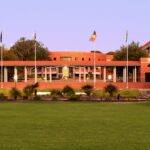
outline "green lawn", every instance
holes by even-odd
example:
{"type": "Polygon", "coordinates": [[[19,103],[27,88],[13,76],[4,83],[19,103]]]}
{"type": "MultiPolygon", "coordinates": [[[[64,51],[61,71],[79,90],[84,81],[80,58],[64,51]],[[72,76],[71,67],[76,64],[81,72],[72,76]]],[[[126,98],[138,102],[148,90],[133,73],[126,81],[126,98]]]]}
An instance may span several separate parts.
{"type": "Polygon", "coordinates": [[[2,102],[0,105],[0,150],[150,150],[150,103],[109,103],[75,102],[53,102],[49,103],[43,102],[30,102],[25,103],[13,102],[2,102]]]}

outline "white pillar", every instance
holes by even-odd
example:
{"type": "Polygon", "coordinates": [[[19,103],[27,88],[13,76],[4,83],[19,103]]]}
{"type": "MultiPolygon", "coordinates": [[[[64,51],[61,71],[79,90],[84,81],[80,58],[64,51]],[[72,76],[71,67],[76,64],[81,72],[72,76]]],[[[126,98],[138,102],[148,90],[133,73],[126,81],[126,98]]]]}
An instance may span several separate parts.
{"type": "Polygon", "coordinates": [[[103,81],[106,82],[106,66],[104,66],[103,77],[103,81]]]}
{"type": "Polygon", "coordinates": [[[7,67],[4,67],[4,82],[8,82],[8,71],[7,67]]]}
{"type": "Polygon", "coordinates": [[[75,67],[73,67],[73,79],[75,79],[75,67]]]}
{"type": "Polygon", "coordinates": [[[135,66],[133,71],[134,75],[133,73],[134,82],[137,82],[137,67],[135,66]]]}
{"type": "Polygon", "coordinates": [[[127,80],[127,70],[125,66],[123,69],[123,82],[126,82],[127,80]]]}
{"type": "Polygon", "coordinates": [[[46,83],[47,81],[47,67],[45,67],[45,77],[44,78],[46,83]]]}
{"type": "Polygon", "coordinates": [[[37,81],[37,67],[35,67],[35,84],[37,81]]]}
{"type": "Polygon", "coordinates": [[[56,75],[58,79],[59,76],[59,67],[57,67],[56,70],[56,75]]]}
{"type": "Polygon", "coordinates": [[[52,82],[52,74],[51,67],[49,67],[49,72],[50,78],[50,82],[52,82]]]}
{"type": "Polygon", "coordinates": [[[25,65],[24,70],[24,82],[27,82],[27,67],[25,65]]]}
{"type": "Polygon", "coordinates": [[[17,71],[17,67],[15,65],[14,70],[14,77],[16,77],[16,82],[18,82],[18,76],[17,71]]]}
{"type": "Polygon", "coordinates": [[[84,66],[84,82],[86,82],[86,68],[84,66]]]}
{"type": "Polygon", "coordinates": [[[81,82],[81,67],[79,67],[79,82],[81,82]]]}
{"type": "Polygon", "coordinates": [[[116,65],[113,69],[113,82],[116,82],[116,65]]]}

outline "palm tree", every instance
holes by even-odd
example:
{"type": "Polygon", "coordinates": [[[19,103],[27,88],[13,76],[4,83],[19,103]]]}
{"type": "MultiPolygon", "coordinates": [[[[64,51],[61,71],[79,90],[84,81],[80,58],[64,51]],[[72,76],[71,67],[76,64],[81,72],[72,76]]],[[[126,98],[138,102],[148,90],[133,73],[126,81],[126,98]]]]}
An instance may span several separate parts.
{"type": "Polygon", "coordinates": [[[93,86],[88,84],[83,86],[82,85],[82,89],[88,96],[91,95],[91,94],[93,90],[93,86]]]}
{"type": "Polygon", "coordinates": [[[114,92],[115,94],[118,90],[118,89],[115,85],[109,84],[104,88],[106,93],[107,92],[108,92],[111,98],[112,96],[113,98],[114,92]]]}

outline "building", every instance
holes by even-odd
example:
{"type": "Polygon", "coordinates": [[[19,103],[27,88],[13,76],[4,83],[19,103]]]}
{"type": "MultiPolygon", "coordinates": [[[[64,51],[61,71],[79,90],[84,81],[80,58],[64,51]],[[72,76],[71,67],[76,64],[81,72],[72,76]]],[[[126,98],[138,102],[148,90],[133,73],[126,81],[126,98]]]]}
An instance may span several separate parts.
{"type": "Polygon", "coordinates": [[[50,52],[50,61],[36,61],[36,66],[34,61],[5,61],[1,62],[1,71],[2,69],[1,76],[1,88],[6,87],[12,87],[17,86],[18,88],[22,88],[28,84],[39,82],[41,88],[62,88],[66,85],[69,85],[75,88],[80,88],[85,84],[90,84],[98,88],[102,88],[108,84],[108,83],[112,83],[117,86],[121,89],[126,88],[131,88],[146,89],[150,88],[150,58],[142,58],[138,61],[129,61],[127,66],[127,61],[113,61],[113,55],[107,55],[102,53],[86,52],[50,52]],[[127,74],[128,71],[128,76],[127,74]]]}

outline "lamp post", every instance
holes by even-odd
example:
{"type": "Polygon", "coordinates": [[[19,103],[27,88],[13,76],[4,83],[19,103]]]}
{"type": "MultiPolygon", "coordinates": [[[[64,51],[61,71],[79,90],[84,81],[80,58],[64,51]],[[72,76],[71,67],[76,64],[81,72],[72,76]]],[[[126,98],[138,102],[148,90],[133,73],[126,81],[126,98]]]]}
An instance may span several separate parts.
{"type": "Polygon", "coordinates": [[[113,75],[109,74],[108,77],[109,82],[111,82],[112,78],[112,76],[113,75]]]}

